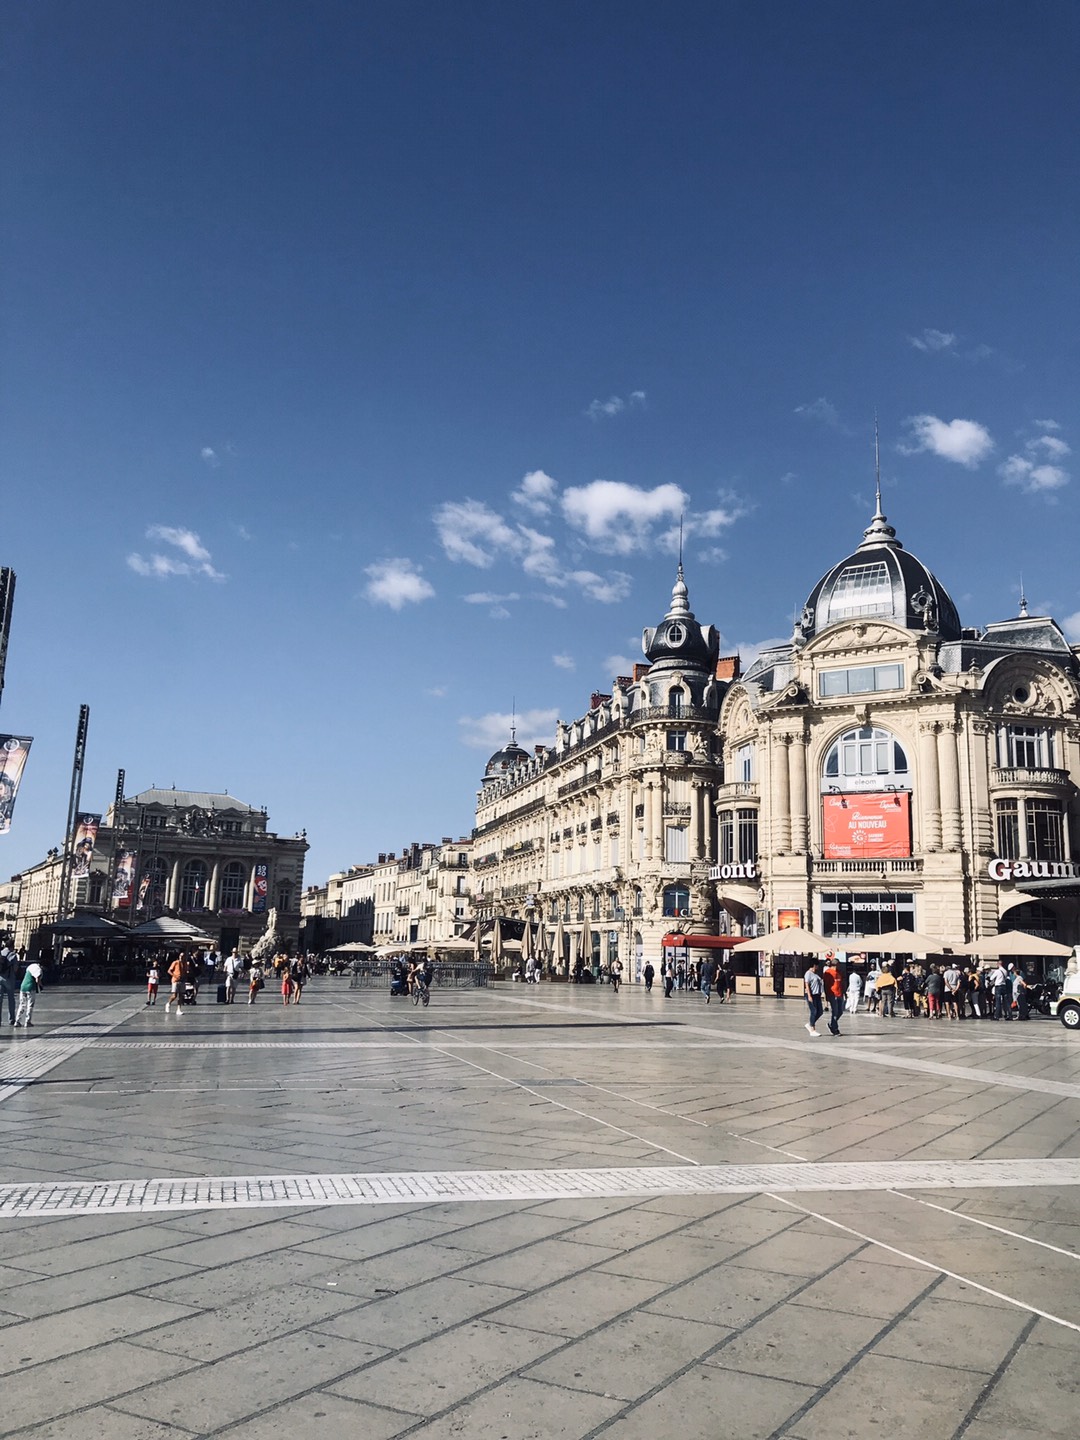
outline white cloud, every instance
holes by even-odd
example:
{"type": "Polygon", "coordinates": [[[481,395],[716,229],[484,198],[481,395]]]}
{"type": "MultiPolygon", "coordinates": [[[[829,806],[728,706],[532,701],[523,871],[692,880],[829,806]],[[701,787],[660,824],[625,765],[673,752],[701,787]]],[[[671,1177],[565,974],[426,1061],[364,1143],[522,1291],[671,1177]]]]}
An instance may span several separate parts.
{"type": "Polygon", "coordinates": [[[435,522],[441,544],[448,558],[454,561],[471,564],[479,568],[489,568],[500,551],[515,550],[520,543],[517,534],[503,518],[485,504],[471,499],[447,502],[439,507],[435,514],[435,522]]]}
{"type": "Polygon", "coordinates": [[[918,350],[929,353],[946,351],[954,349],[957,339],[956,334],[932,328],[926,328],[917,336],[908,336],[909,343],[918,350]]]}
{"type": "Polygon", "coordinates": [[[643,407],[646,400],[646,393],[641,390],[634,390],[626,399],[614,394],[607,400],[594,399],[583,413],[589,418],[595,421],[606,418],[612,418],[628,410],[643,407]]]}
{"type": "Polygon", "coordinates": [[[744,641],[731,644],[721,639],[721,655],[739,655],[741,670],[744,674],[763,652],[780,647],[790,647],[791,635],[769,638],[757,641],[744,641]]]}
{"type": "Polygon", "coordinates": [[[485,591],[472,592],[462,597],[465,603],[476,605],[497,605],[520,600],[520,594],[516,592],[509,592],[502,594],[485,591]]]}
{"type": "Polygon", "coordinates": [[[908,455],[927,452],[970,469],[976,468],[994,449],[994,442],[988,430],[978,422],[964,419],[945,421],[928,413],[907,418],[912,434],[911,443],[899,445],[900,452],[908,455]]]}
{"type": "Polygon", "coordinates": [[[511,497],[516,504],[532,513],[539,515],[549,513],[558,488],[556,481],[542,470],[536,470],[526,474],[517,490],[513,492],[511,497]]]}
{"type": "Polygon", "coordinates": [[[805,419],[819,422],[832,429],[842,429],[837,409],[824,395],[812,402],[802,404],[795,407],[794,413],[805,419]]]}
{"type": "Polygon", "coordinates": [[[599,550],[627,556],[648,547],[656,523],[666,518],[676,518],[687,509],[688,497],[677,485],[669,483],[647,490],[622,482],[596,480],[585,486],[567,488],[562,495],[562,510],[567,523],[584,534],[588,541],[599,550]]]}
{"type": "Polygon", "coordinates": [[[211,468],[218,468],[221,462],[216,451],[211,446],[204,446],[200,451],[200,459],[211,468]]]}
{"type": "Polygon", "coordinates": [[[612,681],[619,676],[632,676],[635,664],[644,663],[644,656],[640,655],[636,660],[617,654],[612,654],[601,661],[601,673],[610,677],[612,681]]]}
{"type": "Polygon", "coordinates": [[[434,698],[444,698],[448,692],[448,687],[444,685],[437,685],[426,689],[425,694],[434,698]]]}
{"type": "Polygon", "coordinates": [[[365,568],[364,573],[370,578],[363,595],[373,604],[385,605],[399,612],[406,604],[419,603],[434,596],[436,591],[420,572],[420,567],[407,558],[388,558],[376,562],[365,568]]]}
{"type": "Polygon", "coordinates": [[[146,531],[146,538],[173,547],[180,555],[172,555],[156,552],[147,557],[135,552],[127,556],[127,564],[136,574],[156,578],[167,578],[175,576],[202,576],[219,581],[226,579],[213,565],[211,554],[203,545],[198,534],[187,528],[151,524],[146,531]]]}
{"type": "Polygon", "coordinates": [[[1076,643],[1080,642],[1080,610],[1064,618],[1061,623],[1063,631],[1071,643],[1076,643]]]}
{"type": "Polygon", "coordinates": [[[514,714],[494,712],[475,717],[459,717],[462,743],[472,748],[494,751],[507,744],[512,730],[516,730],[518,744],[529,750],[534,744],[553,744],[558,711],[554,708],[528,710],[514,714]]]}
{"type": "Polygon", "coordinates": [[[574,671],[576,668],[576,662],[573,657],[567,654],[556,654],[552,656],[552,663],[558,668],[568,671],[574,671]]]}
{"type": "Polygon", "coordinates": [[[613,571],[603,576],[587,570],[575,570],[567,573],[567,581],[580,587],[586,597],[600,603],[611,604],[618,603],[627,598],[631,591],[631,576],[623,572],[613,571]]]}
{"type": "Polygon", "coordinates": [[[1030,494],[1041,494],[1049,499],[1053,493],[1069,483],[1070,475],[1057,461],[1063,460],[1072,453],[1070,445],[1055,434],[1045,432],[1050,429],[1061,429],[1055,421],[1036,421],[1041,432],[1024,441],[1023,453],[1011,453],[999,467],[999,472],[1006,484],[1015,485],[1030,494]]]}

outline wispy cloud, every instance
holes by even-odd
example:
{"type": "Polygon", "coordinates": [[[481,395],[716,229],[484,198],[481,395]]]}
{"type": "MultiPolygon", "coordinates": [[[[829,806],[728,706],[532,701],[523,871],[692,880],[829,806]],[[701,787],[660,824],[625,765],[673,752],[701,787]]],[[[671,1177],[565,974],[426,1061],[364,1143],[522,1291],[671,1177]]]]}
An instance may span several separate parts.
{"type": "Polygon", "coordinates": [[[433,698],[444,698],[448,692],[448,687],[444,685],[436,685],[426,689],[424,693],[433,698]]]}
{"type": "Polygon", "coordinates": [[[556,667],[566,671],[572,671],[576,670],[576,661],[571,655],[565,654],[556,654],[552,656],[552,662],[556,667]]]}
{"type": "Polygon", "coordinates": [[[644,654],[639,655],[636,660],[620,654],[611,654],[601,661],[600,673],[612,681],[619,676],[632,676],[634,664],[644,663],[644,654]]]}
{"type": "Polygon", "coordinates": [[[541,515],[549,513],[558,490],[557,482],[542,470],[536,470],[526,474],[517,490],[511,492],[514,503],[534,514],[541,515]]]}
{"type": "Polygon", "coordinates": [[[200,451],[200,459],[211,468],[218,468],[221,463],[220,459],[216,451],[211,446],[204,446],[200,451]]]}
{"type": "Polygon", "coordinates": [[[646,400],[646,393],[642,390],[634,390],[625,399],[617,395],[613,395],[606,400],[594,399],[583,413],[593,421],[613,418],[629,410],[644,407],[646,400]]]}
{"type": "Polygon", "coordinates": [[[477,717],[467,716],[459,718],[462,743],[471,748],[493,751],[508,742],[512,729],[516,730],[518,743],[527,749],[536,744],[550,745],[553,741],[558,712],[556,708],[527,710],[515,713],[491,712],[477,717]]]}
{"type": "Polygon", "coordinates": [[[1071,643],[1076,643],[1080,642],[1080,610],[1064,618],[1061,623],[1063,631],[1071,643]]]}
{"type": "Polygon", "coordinates": [[[946,332],[932,328],[926,328],[917,336],[907,336],[908,340],[911,346],[925,353],[938,353],[946,351],[954,351],[957,341],[956,333],[946,332]]]}
{"type": "Polygon", "coordinates": [[[906,421],[911,433],[911,439],[897,446],[901,453],[909,455],[925,452],[973,470],[994,451],[995,445],[988,429],[978,422],[965,419],[945,421],[929,413],[910,417],[906,421]]]}
{"type": "Polygon", "coordinates": [[[461,501],[449,501],[440,506],[435,513],[435,523],[440,542],[449,560],[489,569],[499,552],[516,551],[521,543],[519,533],[485,503],[468,498],[461,501]]]}
{"type": "Polygon", "coordinates": [[[187,528],[151,524],[144,537],[170,547],[172,552],[154,552],[147,556],[134,552],[127,556],[127,565],[137,574],[150,578],[193,577],[201,576],[217,581],[227,578],[214,567],[210,553],[202,543],[197,533],[187,528]]]}
{"type": "Polygon", "coordinates": [[[1022,450],[1009,455],[999,467],[999,473],[1007,484],[1019,486],[1026,494],[1041,494],[1048,499],[1070,481],[1070,475],[1060,462],[1072,454],[1071,447],[1056,432],[1062,427],[1055,421],[1035,421],[1039,433],[1028,437],[1023,444],[1022,450]]]}
{"type": "Polygon", "coordinates": [[[815,421],[831,429],[839,431],[843,429],[837,409],[826,397],[822,396],[813,401],[796,406],[793,413],[808,421],[815,421]]]}
{"type": "Polygon", "coordinates": [[[396,611],[403,609],[405,605],[420,603],[435,596],[436,592],[431,584],[424,578],[418,565],[410,559],[397,557],[380,560],[365,568],[364,572],[369,578],[363,594],[373,604],[384,605],[396,611]]]}

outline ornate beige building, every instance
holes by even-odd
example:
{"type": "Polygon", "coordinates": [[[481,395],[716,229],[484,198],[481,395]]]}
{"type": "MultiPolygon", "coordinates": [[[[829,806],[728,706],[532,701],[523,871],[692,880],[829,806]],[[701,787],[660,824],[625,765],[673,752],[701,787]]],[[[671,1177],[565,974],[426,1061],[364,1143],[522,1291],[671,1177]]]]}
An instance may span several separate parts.
{"type": "Polygon", "coordinates": [[[880,509],[855,552],[833,566],[811,591],[790,643],[763,654],[723,698],[719,729],[726,782],[719,792],[715,877],[719,894],[744,907],[764,930],[795,919],[829,937],[860,937],[851,948],[872,949],[873,936],[900,926],[959,941],[1015,927],[1072,944],[1078,940],[1077,783],[1080,778],[1080,672],[1076,655],[1053,620],[1026,614],[979,629],[962,627],[955,605],[936,577],[904,549],[880,509]],[[723,869],[741,858],[757,861],[752,880],[723,869]]]}
{"type": "Polygon", "coordinates": [[[644,631],[643,648],[649,663],[616,680],[610,694],[595,694],[587,714],[558,728],[553,748],[538,747],[531,756],[513,740],[489,760],[478,797],[473,849],[474,912],[481,923],[500,916],[541,920],[548,948],[563,935],[563,955],[555,955],[556,970],[563,974],[575,958],[605,964],[618,954],[629,977],[646,958],[658,963],[664,931],[695,926],[716,930],[717,918],[709,871],[715,849],[714,808],[722,773],[715,735],[721,699],[736,663],[718,661],[718,634],[693,616],[680,564],[670,608],[658,627],[644,631]]]}

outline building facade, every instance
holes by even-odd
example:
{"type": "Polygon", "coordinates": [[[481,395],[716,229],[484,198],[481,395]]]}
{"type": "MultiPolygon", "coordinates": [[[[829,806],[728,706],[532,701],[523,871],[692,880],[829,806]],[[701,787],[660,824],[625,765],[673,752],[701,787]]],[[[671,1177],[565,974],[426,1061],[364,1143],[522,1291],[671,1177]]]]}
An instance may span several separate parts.
{"type": "MultiPolygon", "coordinates": [[[[280,933],[293,946],[298,940],[306,835],[283,837],[269,831],[267,813],[226,794],[153,788],[110,807],[98,832],[88,877],[70,881],[67,909],[84,910],[135,925],[165,913],[199,925],[226,952],[236,946],[247,948],[266,928],[269,909],[276,909],[280,933]]],[[[29,944],[40,925],[56,920],[61,900],[62,855],[55,852],[23,874],[17,928],[17,944],[29,944]]]]}
{"type": "Polygon", "coordinates": [[[645,958],[659,963],[663,933],[692,925],[714,933],[719,923],[709,874],[715,849],[715,799],[723,775],[716,735],[721,701],[738,663],[719,660],[717,631],[694,618],[681,565],[668,612],[657,626],[643,632],[643,649],[648,663],[615,681],[610,694],[593,694],[588,712],[570,724],[559,723],[553,748],[540,747],[531,755],[513,741],[490,758],[478,797],[472,861],[474,914],[481,925],[500,917],[541,921],[546,949],[554,948],[555,973],[565,973],[577,959],[595,967],[620,957],[626,975],[638,973],[645,958]]]}
{"type": "Polygon", "coordinates": [[[979,629],[962,626],[955,604],[937,578],[904,548],[880,508],[856,550],[827,571],[812,589],[789,644],[765,652],[723,696],[718,736],[725,781],[717,795],[717,851],[712,872],[719,900],[765,929],[796,921],[853,949],[873,951],[873,936],[897,928],[915,929],[944,940],[962,941],[1016,928],[1070,944],[1080,941],[1077,784],[1080,779],[1080,670],[1076,653],[1052,619],[1026,613],[979,629]]]}

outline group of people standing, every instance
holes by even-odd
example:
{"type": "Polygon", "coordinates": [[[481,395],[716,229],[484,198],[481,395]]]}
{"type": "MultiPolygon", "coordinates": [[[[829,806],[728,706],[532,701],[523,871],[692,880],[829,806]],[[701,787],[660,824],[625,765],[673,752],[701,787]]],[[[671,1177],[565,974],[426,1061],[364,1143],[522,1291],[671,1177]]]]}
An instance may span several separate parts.
{"type": "Polygon", "coordinates": [[[827,1003],[830,1012],[829,1032],[840,1035],[839,1022],[843,1014],[857,1014],[864,999],[867,1013],[890,1019],[901,1013],[907,1018],[963,1020],[969,1018],[1009,1021],[1030,1019],[1032,985],[1016,965],[999,963],[993,968],[965,967],[955,960],[924,966],[895,962],[891,965],[872,965],[865,978],[853,968],[845,983],[840,962],[830,957],[822,968],[821,961],[813,960],[803,977],[804,995],[811,1014],[805,1028],[813,1035],[827,1003]]]}
{"type": "Polygon", "coordinates": [[[17,952],[5,942],[0,949],[0,1023],[2,1023],[2,1011],[6,1007],[11,1027],[31,1028],[33,1023],[31,1018],[37,994],[42,990],[43,968],[37,961],[26,962],[24,954],[17,952]]]}
{"type": "MultiPolygon", "coordinates": [[[[300,1003],[304,987],[309,977],[309,969],[304,958],[279,954],[268,967],[256,960],[246,959],[235,950],[223,961],[221,968],[224,978],[217,997],[225,1004],[235,1004],[237,990],[246,985],[249,1005],[254,1004],[260,991],[265,988],[268,973],[279,985],[283,1005],[300,1003]]],[[[201,980],[208,977],[212,983],[217,977],[217,957],[208,952],[214,962],[181,951],[170,963],[152,959],[147,971],[147,1007],[156,1005],[163,967],[170,985],[170,992],[163,1008],[166,1014],[184,1015],[184,1001],[191,1005],[197,1001],[201,980]]]]}

